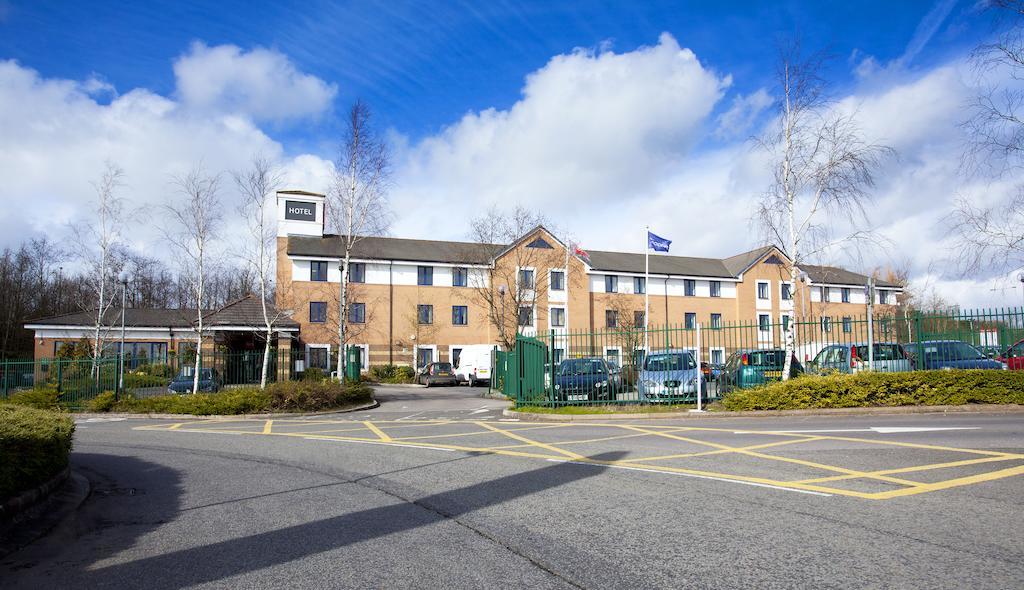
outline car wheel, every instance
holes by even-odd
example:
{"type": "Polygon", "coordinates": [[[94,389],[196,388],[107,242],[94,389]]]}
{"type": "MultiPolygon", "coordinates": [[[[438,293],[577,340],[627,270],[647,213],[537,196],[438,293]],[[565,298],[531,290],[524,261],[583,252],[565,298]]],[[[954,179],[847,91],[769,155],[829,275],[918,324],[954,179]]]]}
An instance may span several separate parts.
{"type": "Polygon", "coordinates": [[[470,375],[468,378],[468,386],[471,388],[475,387],[476,385],[474,378],[470,375]]]}

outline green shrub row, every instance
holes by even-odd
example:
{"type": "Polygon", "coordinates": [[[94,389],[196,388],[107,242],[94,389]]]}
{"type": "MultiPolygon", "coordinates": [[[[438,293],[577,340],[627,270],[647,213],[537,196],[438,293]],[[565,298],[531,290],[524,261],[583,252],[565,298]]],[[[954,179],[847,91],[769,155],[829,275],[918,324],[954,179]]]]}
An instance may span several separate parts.
{"type": "Polygon", "coordinates": [[[217,393],[175,394],[142,398],[128,397],[115,401],[113,392],[105,392],[88,402],[86,408],[95,412],[165,413],[170,414],[225,415],[273,412],[306,412],[327,410],[370,401],[372,392],[368,386],[358,383],[340,383],[333,381],[305,381],[272,382],[263,391],[257,387],[231,388],[217,393]]]}
{"type": "Polygon", "coordinates": [[[0,497],[1,501],[47,481],[67,466],[74,430],[74,422],[68,414],[12,404],[2,404],[0,410],[0,497]]]}
{"type": "Polygon", "coordinates": [[[400,383],[411,383],[415,381],[416,374],[414,369],[409,366],[402,366],[389,364],[383,365],[375,365],[370,368],[370,377],[375,381],[382,383],[389,383],[393,384],[400,383]]]}
{"type": "Polygon", "coordinates": [[[864,373],[821,376],[804,375],[786,382],[778,382],[754,388],[730,392],[722,400],[723,407],[730,411],[865,407],[879,406],[993,404],[1024,404],[1024,372],[984,370],[939,370],[890,373],[864,373]]]}

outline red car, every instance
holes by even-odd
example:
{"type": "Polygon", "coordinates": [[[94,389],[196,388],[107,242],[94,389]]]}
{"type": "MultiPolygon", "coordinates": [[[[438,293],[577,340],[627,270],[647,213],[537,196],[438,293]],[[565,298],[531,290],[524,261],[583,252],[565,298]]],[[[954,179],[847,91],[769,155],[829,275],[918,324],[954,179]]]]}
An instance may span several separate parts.
{"type": "Polygon", "coordinates": [[[1007,365],[1007,369],[1012,370],[1024,370],[1024,339],[1011,346],[999,356],[999,360],[1007,365]]]}

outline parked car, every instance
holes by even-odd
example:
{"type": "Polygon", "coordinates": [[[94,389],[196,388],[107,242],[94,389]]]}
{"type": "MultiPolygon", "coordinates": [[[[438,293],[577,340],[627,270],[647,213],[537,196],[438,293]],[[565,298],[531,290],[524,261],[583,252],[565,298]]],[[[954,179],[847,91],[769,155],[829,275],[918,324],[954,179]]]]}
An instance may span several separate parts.
{"type": "Polygon", "coordinates": [[[615,360],[605,360],[609,370],[609,383],[610,391],[617,393],[623,391],[623,369],[615,360]]]}
{"type": "MultiPolygon", "coordinates": [[[[667,350],[653,352],[645,358],[643,368],[637,377],[639,401],[652,403],[676,401],[696,401],[698,374],[697,365],[691,352],[687,350],[667,350]]],[[[706,381],[704,390],[706,394],[706,381]]]]}
{"type": "Polygon", "coordinates": [[[985,345],[981,346],[977,346],[978,350],[988,358],[999,359],[1005,361],[1004,353],[1009,352],[1002,347],[994,345],[985,345]]]}
{"type": "Polygon", "coordinates": [[[430,387],[434,385],[449,385],[453,386],[458,384],[457,378],[451,364],[447,362],[435,362],[424,366],[419,372],[417,376],[417,383],[430,387]]]}
{"type": "Polygon", "coordinates": [[[473,387],[482,382],[489,382],[491,377],[493,345],[470,345],[462,348],[457,364],[453,367],[458,380],[473,387]]]}
{"type": "MultiPolygon", "coordinates": [[[[199,391],[204,392],[217,392],[222,388],[223,382],[218,370],[214,368],[201,368],[199,374],[199,391]]],[[[192,392],[194,383],[194,369],[190,368],[186,368],[173,379],[168,386],[168,393],[188,393],[192,392]]]]}
{"type": "MultiPolygon", "coordinates": [[[[849,343],[851,344],[837,344],[824,347],[809,364],[808,370],[817,373],[837,372],[844,373],[855,373],[868,369],[868,344],[849,343]]],[[[909,371],[913,369],[911,362],[904,348],[899,343],[874,343],[872,347],[873,353],[873,370],[877,372],[896,372],[909,371]]]]}
{"type": "MultiPolygon", "coordinates": [[[[735,352],[727,359],[720,378],[720,390],[724,392],[757,386],[781,379],[785,361],[785,349],[749,349],[735,352]]],[[[790,376],[794,377],[804,372],[804,368],[793,354],[790,376]]]]}
{"type": "Polygon", "coordinates": [[[1021,340],[1000,353],[997,359],[1007,365],[1008,370],[1024,370],[1024,340],[1021,340]]]}
{"type": "Polygon", "coordinates": [[[555,400],[564,402],[606,400],[614,400],[615,396],[611,389],[609,381],[610,372],[607,362],[601,357],[588,357],[584,358],[563,360],[558,366],[554,386],[554,392],[555,400]]]}
{"type": "Polygon", "coordinates": [[[964,342],[952,340],[938,340],[907,344],[907,350],[911,356],[915,368],[932,370],[939,369],[1007,369],[1007,364],[997,360],[987,358],[983,353],[973,346],[964,342]]]}
{"type": "Polygon", "coordinates": [[[701,370],[704,378],[709,381],[716,381],[720,376],[723,365],[701,361],[701,370]]]}

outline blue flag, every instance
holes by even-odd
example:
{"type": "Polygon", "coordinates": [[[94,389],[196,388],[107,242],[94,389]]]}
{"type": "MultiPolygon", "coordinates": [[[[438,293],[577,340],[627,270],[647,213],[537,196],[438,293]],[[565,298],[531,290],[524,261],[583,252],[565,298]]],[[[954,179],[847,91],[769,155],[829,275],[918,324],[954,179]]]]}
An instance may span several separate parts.
{"type": "Polygon", "coordinates": [[[668,252],[671,244],[671,240],[660,237],[648,231],[648,248],[655,251],[664,252],[668,252]]]}

